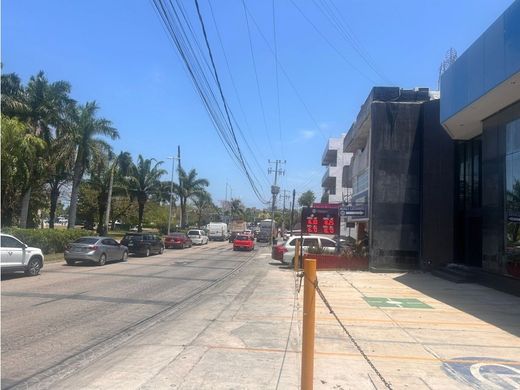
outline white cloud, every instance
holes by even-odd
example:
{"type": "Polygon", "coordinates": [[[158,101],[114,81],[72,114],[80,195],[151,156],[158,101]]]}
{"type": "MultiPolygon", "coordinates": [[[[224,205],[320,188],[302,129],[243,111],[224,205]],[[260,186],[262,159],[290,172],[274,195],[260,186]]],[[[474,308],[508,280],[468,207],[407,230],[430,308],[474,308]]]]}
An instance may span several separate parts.
{"type": "Polygon", "coordinates": [[[312,139],[316,134],[316,131],[310,130],[303,130],[300,132],[303,139],[306,140],[312,139]]]}

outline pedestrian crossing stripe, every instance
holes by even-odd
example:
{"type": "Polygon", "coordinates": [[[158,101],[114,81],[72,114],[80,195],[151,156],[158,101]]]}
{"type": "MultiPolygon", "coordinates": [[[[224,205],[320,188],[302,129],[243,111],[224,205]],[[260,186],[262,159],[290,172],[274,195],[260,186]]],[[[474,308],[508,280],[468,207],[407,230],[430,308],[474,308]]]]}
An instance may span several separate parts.
{"type": "Polygon", "coordinates": [[[405,308],[414,309],[432,309],[432,307],[424,303],[417,299],[413,298],[397,298],[375,297],[364,297],[364,299],[370,306],[377,307],[405,308]]]}

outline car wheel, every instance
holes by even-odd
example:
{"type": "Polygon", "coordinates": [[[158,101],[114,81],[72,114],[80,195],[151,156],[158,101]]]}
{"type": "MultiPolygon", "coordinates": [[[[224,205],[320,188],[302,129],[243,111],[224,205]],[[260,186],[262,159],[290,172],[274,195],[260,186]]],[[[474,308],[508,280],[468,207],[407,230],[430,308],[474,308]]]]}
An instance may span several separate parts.
{"type": "Polygon", "coordinates": [[[148,248],[146,248],[145,255],[145,257],[149,257],[150,255],[150,249],[148,248]]]}
{"type": "Polygon", "coordinates": [[[74,260],[67,259],[66,261],[67,265],[72,266],[76,263],[75,262],[74,260]]]}
{"type": "Polygon", "coordinates": [[[104,266],[106,263],[106,254],[103,253],[100,258],[98,262],[98,266],[104,266]]]}
{"type": "Polygon", "coordinates": [[[159,253],[162,254],[163,254],[164,250],[164,247],[161,246],[159,253]]]}
{"type": "Polygon", "coordinates": [[[39,274],[41,269],[41,260],[38,258],[31,258],[29,262],[27,267],[24,273],[28,276],[35,276],[39,274]]]}
{"type": "Polygon", "coordinates": [[[122,256],[121,261],[125,262],[128,261],[128,252],[126,251],[124,251],[122,256]]]}

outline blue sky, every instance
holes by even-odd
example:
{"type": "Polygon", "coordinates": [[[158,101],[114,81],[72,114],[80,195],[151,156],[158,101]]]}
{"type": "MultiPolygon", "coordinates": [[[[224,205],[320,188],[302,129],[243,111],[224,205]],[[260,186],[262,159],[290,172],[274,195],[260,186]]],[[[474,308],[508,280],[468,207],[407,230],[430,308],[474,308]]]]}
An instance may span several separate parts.
{"type": "MultiPolygon", "coordinates": [[[[514,0],[367,1],[362,0],[274,0],[274,9],[279,64],[285,69],[291,81],[278,69],[279,97],[280,105],[278,110],[275,59],[249,18],[251,37],[266,120],[264,123],[250,51],[248,34],[242,0],[210,0],[238,95],[233,87],[211,15],[207,0],[199,0],[224,92],[250,146],[242,145],[245,155],[258,178],[265,198],[269,196],[268,158],[287,160],[281,187],[301,193],[310,188],[321,196],[321,180],[324,170],[320,161],[328,137],[336,137],[347,131],[374,85],[396,85],[404,88],[423,87],[437,89],[438,69],[446,51],[452,46],[461,54],[514,0]],[[378,73],[374,72],[320,11],[317,5],[334,3],[343,26],[353,35],[362,51],[367,53],[378,73]]],[[[144,0],[83,1],[55,0],[2,0],[2,54],[3,72],[17,72],[25,82],[39,70],[44,70],[51,81],[66,80],[72,84],[72,97],[81,102],[96,100],[101,108],[100,115],[111,120],[122,137],[113,143],[115,151],[123,150],[164,161],[164,169],[171,170],[168,158],[181,146],[183,167],[196,169],[200,176],[207,178],[215,201],[224,200],[227,181],[232,189],[232,196],[241,198],[247,206],[260,206],[246,179],[225,151],[175,48],[171,45],[151,2],[144,0]]],[[[272,1],[244,0],[270,45],[274,46],[272,1]]],[[[181,0],[194,26],[199,26],[192,0],[181,0]]]]}

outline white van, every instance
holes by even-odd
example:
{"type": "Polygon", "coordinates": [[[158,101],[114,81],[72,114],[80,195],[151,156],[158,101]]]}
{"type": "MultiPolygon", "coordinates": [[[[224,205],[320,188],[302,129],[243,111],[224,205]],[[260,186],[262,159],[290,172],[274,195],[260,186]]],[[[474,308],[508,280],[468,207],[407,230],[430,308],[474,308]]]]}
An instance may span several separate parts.
{"type": "Polygon", "coordinates": [[[212,222],[208,224],[208,228],[209,232],[208,234],[209,240],[225,241],[226,240],[228,236],[228,232],[227,225],[226,223],[216,222],[212,222]]]}

